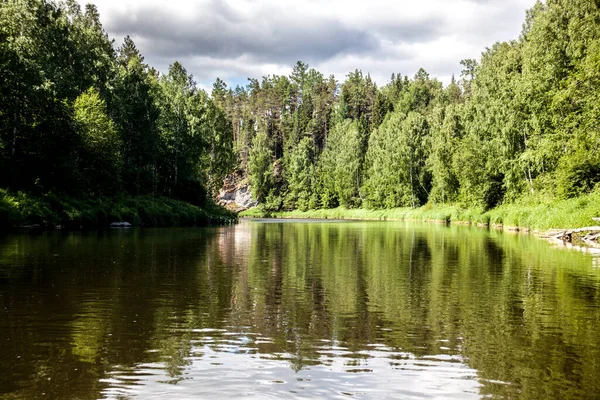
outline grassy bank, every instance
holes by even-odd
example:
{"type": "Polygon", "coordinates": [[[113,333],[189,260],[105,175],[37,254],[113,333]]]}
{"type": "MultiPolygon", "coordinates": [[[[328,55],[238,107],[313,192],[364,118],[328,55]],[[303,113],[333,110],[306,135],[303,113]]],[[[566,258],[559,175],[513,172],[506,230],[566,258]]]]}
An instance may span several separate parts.
{"type": "Polygon", "coordinates": [[[455,205],[429,205],[419,208],[401,208],[378,210],[354,209],[339,208],[322,210],[295,211],[267,213],[258,208],[251,209],[240,213],[241,217],[307,218],[312,219],[347,219],[370,220],[414,220],[487,225],[502,225],[507,228],[516,228],[543,231],[554,229],[568,229],[589,226],[593,224],[592,217],[600,217],[600,193],[593,193],[573,199],[548,201],[523,200],[517,203],[503,205],[488,211],[474,208],[465,208],[455,205]]]}
{"type": "Polygon", "coordinates": [[[234,214],[220,207],[213,205],[201,208],[185,202],[162,197],[140,196],[122,196],[114,198],[76,198],[54,194],[35,196],[21,192],[15,193],[9,193],[4,190],[0,190],[0,230],[10,230],[26,225],[38,225],[42,228],[51,228],[59,226],[69,229],[95,229],[107,227],[112,222],[128,222],[135,226],[190,226],[234,222],[237,218],[234,214]]]}

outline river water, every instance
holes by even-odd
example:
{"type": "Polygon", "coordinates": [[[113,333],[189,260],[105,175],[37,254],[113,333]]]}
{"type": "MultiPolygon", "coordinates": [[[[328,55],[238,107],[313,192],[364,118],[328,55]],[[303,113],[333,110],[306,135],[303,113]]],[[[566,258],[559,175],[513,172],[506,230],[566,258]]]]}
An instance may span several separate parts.
{"type": "Polygon", "coordinates": [[[251,221],[234,226],[187,229],[114,230],[100,233],[61,233],[25,234],[0,237],[0,399],[42,398],[65,399],[330,398],[450,398],[597,399],[600,395],[600,260],[592,255],[555,248],[541,239],[475,228],[398,222],[251,221]]]}

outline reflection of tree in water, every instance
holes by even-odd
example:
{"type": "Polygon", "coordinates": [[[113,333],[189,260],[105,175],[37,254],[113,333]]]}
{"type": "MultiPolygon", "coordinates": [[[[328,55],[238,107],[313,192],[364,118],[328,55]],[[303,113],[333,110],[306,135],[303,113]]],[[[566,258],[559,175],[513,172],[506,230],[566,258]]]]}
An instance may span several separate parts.
{"type": "MultiPolygon", "coordinates": [[[[521,385],[523,378],[510,371],[519,363],[542,372],[545,361],[510,359],[516,354],[545,354],[527,344],[528,329],[538,326],[540,340],[550,342],[564,354],[572,353],[583,359],[588,356],[544,331],[544,326],[554,326],[555,322],[547,321],[540,327],[540,316],[556,317],[544,310],[563,300],[539,297],[540,291],[556,292],[556,273],[566,276],[573,272],[562,269],[545,270],[541,264],[549,252],[545,243],[478,230],[450,228],[401,229],[398,224],[379,225],[374,229],[366,224],[256,224],[254,252],[247,267],[255,272],[248,275],[254,282],[247,286],[257,288],[254,298],[256,313],[246,313],[255,318],[253,325],[264,335],[275,339],[274,343],[259,348],[261,352],[294,355],[290,361],[295,370],[326,360],[316,351],[324,339],[355,352],[368,349],[368,344],[382,343],[390,348],[419,355],[456,354],[467,357],[486,379],[503,380],[521,385]],[[527,314],[526,305],[536,301],[536,295],[542,307],[527,314]],[[536,266],[532,271],[530,263],[523,263],[524,256],[536,266]],[[266,258],[271,268],[268,272],[263,265],[266,258]],[[268,323],[261,323],[262,315],[268,315],[268,323]],[[537,246],[533,253],[524,249],[537,246]],[[529,327],[530,313],[534,317],[529,327]],[[280,238],[285,238],[283,249],[280,238]]],[[[593,303],[593,294],[598,292],[597,274],[587,287],[580,282],[569,296],[573,300],[584,295],[593,303]]],[[[552,390],[559,390],[561,385],[558,379],[552,390]]],[[[578,379],[575,375],[564,379],[578,379]]],[[[583,340],[593,347],[593,342],[583,340]]]]}
{"type": "MultiPolygon", "coordinates": [[[[85,234],[47,234],[41,237],[25,236],[12,236],[13,243],[3,244],[2,248],[15,247],[24,249],[17,256],[11,255],[11,266],[19,274],[8,274],[0,287],[0,297],[7,306],[2,309],[7,313],[0,321],[0,329],[5,340],[0,340],[0,354],[13,355],[16,363],[0,363],[0,388],[4,391],[16,391],[23,397],[34,397],[42,392],[51,398],[97,398],[104,385],[98,381],[114,366],[125,371],[134,369],[139,363],[155,362],[165,353],[170,374],[177,376],[188,355],[189,341],[177,330],[195,321],[186,321],[186,314],[211,315],[186,311],[210,305],[205,296],[209,292],[197,289],[206,285],[198,279],[206,278],[206,274],[198,274],[194,266],[210,246],[213,234],[208,230],[200,235],[191,230],[141,230],[137,231],[85,234]],[[165,349],[155,353],[148,353],[147,349],[165,349]]],[[[219,287],[226,287],[230,275],[219,269],[219,287]]],[[[218,311],[227,309],[216,305],[218,311]]],[[[219,319],[219,312],[211,314],[219,319]]]]}
{"type": "Polygon", "coordinates": [[[0,340],[0,353],[16,362],[0,362],[0,388],[27,397],[42,390],[51,397],[96,398],[106,384],[98,381],[113,370],[131,373],[144,364],[160,365],[173,384],[182,378],[188,364],[205,355],[203,345],[215,352],[232,351],[222,347],[222,343],[235,343],[233,333],[248,333],[244,350],[287,360],[295,372],[319,363],[329,363],[337,356],[328,350],[334,346],[347,350],[346,367],[368,364],[372,344],[417,356],[446,355],[464,357],[483,380],[482,394],[529,397],[576,397],[599,392],[600,358],[597,336],[600,326],[600,273],[585,254],[551,251],[545,243],[528,238],[465,228],[376,223],[270,224],[248,223],[233,227],[192,230],[152,230],[92,235],[14,236],[0,246],[0,329],[5,340],[0,340]]]}

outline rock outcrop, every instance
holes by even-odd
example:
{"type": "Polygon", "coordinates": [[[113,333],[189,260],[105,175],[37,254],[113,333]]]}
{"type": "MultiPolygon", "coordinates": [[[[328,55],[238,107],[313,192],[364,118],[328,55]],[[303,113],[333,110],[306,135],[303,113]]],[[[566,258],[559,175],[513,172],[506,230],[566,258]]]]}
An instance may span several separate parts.
{"type": "Polygon", "coordinates": [[[128,222],[113,222],[110,224],[110,228],[130,228],[133,226],[128,222]]]}
{"type": "Polygon", "coordinates": [[[597,246],[600,241],[600,226],[593,226],[591,227],[587,227],[575,229],[554,231],[548,235],[549,238],[569,243],[582,242],[587,245],[593,246],[597,246]]]}
{"type": "Polygon", "coordinates": [[[250,187],[239,171],[228,176],[224,179],[223,186],[217,197],[217,203],[232,211],[239,212],[248,209],[257,205],[257,202],[252,197],[250,187]]]}

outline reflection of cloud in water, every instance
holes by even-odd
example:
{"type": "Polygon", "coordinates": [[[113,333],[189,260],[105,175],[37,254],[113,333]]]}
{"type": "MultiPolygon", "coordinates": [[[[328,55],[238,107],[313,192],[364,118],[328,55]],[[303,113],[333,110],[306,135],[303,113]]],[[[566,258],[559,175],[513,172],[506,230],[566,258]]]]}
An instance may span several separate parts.
{"type": "Polygon", "coordinates": [[[174,380],[166,375],[160,364],[140,364],[132,371],[115,371],[104,382],[110,386],[103,391],[104,399],[115,399],[123,396],[145,398],[228,398],[232,397],[251,398],[278,398],[285,397],[304,398],[345,398],[350,395],[362,398],[385,398],[391,394],[396,398],[459,398],[463,399],[478,398],[481,385],[477,378],[477,372],[464,363],[460,356],[434,355],[417,358],[413,354],[395,351],[384,346],[374,346],[370,349],[357,352],[328,343],[315,348],[318,357],[310,360],[299,360],[297,355],[286,353],[265,354],[258,351],[259,343],[269,340],[246,333],[222,338],[206,336],[196,341],[190,353],[191,364],[182,371],[181,379],[174,380]],[[307,363],[304,368],[297,370],[292,366],[299,361],[307,363]]]}
{"type": "Polygon", "coordinates": [[[485,397],[538,399],[543,392],[547,398],[586,398],[600,393],[600,346],[597,335],[600,330],[600,258],[580,252],[559,250],[533,237],[462,227],[389,222],[307,223],[262,223],[245,221],[236,226],[193,229],[134,230],[124,233],[79,234],[51,233],[42,237],[16,236],[0,240],[0,295],[7,307],[0,307],[0,392],[16,398],[82,398],[135,398],[302,397],[415,398],[485,397]]]}
{"type": "Polygon", "coordinates": [[[252,238],[252,228],[250,224],[241,223],[236,226],[227,226],[219,229],[218,244],[219,253],[224,263],[231,265],[233,263],[238,264],[242,263],[247,258],[252,238]]]}

